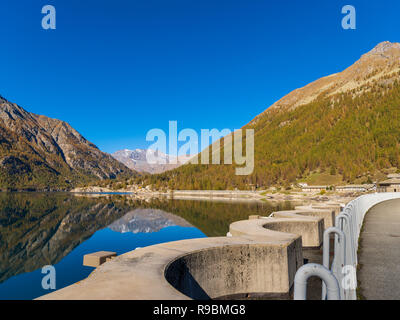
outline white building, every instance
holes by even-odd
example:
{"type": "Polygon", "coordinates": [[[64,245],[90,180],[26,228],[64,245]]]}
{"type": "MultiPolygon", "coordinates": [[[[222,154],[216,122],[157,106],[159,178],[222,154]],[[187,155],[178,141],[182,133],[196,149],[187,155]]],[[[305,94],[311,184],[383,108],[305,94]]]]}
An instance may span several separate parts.
{"type": "Polygon", "coordinates": [[[375,190],[375,188],[376,188],[374,184],[364,184],[362,185],[349,185],[339,186],[335,187],[335,190],[339,192],[366,192],[375,190]]]}
{"type": "Polygon", "coordinates": [[[307,186],[303,186],[302,189],[303,192],[320,192],[324,190],[324,191],[328,190],[329,187],[327,186],[313,186],[305,185],[307,186]]]}

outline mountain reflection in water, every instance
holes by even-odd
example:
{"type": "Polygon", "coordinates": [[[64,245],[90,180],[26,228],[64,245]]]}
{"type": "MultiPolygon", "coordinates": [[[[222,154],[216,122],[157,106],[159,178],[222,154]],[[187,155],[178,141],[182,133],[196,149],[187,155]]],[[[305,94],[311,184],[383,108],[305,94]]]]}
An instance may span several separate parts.
{"type": "Polygon", "coordinates": [[[150,202],[133,200],[129,195],[113,195],[90,197],[59,193],[0,193],[0,299],[31,299],[50,292],[41,288],[41,281],[44,276],[41,272],[41,268],[46,265],[54,265],[56,269],[57,289],[67,286],[88,276],[93,269],[82,265],[83,254],[102,250],[113,251],[122,254],[137,248],[164,242],[209,236],[222,236],[226,234],[232,221],[247,219],[249,215],[260,214],[265,215],[277,209],[288,209],[293,207],[290,203],[281,203],[274,206],[270,203],[256,202],[235,203],[223,202],[176,200],[155,200],[150,202]]]}

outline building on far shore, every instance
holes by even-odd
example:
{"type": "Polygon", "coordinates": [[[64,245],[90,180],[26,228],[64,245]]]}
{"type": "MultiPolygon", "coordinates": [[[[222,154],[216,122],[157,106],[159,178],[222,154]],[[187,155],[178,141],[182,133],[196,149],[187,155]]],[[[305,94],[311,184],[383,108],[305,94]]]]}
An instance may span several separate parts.
{"type": "MultiPolygon", "coordinates": [[[[300,186],[303,192],[320,192],[324,190],[326,191],[333,190],[339,192],[364,192],[375,191],[376,189],[376,185],[374,184],[351,185],[338,186],[334,187],[321,185],[317,186],[312,186],[308,185],[305,183],[297,184],[300,186]]],[[[399,189],[400,191],[400,186],[399,189]]]]}
{"type": "Polygon", "coordinates": [[[379,182],[377,186],[377,192],[400,192],[400,178],[392,178],[387,180],[379,182]]]}
{"type": "Polygon", "coordinates": [[[387,179],[400,179],[400,174],[398,173],[392,173],[394,174],[389,174],[387,175],[387,179]]]}
{"type": "Polygon", "coordinates": [[[335,189],[336,191],[341,192],[363,192],[374,191],[376,188],[377,187],[373,184],[363,184],[361,185],[352,185],[336,186],[335,189]]]}
{"type": "Polygon", "coordinates": [[[320,192],[324,190],[325,191],[329,189],[329,187],[327,186],[312,186],[305,184],[304,183],[301,187],[303,192],[320,192]]]}

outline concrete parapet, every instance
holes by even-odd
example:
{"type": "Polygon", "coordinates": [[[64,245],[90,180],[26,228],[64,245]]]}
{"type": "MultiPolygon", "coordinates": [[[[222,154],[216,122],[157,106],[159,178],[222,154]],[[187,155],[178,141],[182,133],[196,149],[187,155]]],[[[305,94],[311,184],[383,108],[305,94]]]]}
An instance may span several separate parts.
{"type": "Polygon", "coordinates": [[[335,222],[336,212],[334,209],[330,208],[314,208],[310,206],[296,206],[294,211],[292,212],[296,214],[297,215],[308,216],[322,218],[324,221],[324,228],[326,229],[335,225],[335,222]]]}
{"type": "Polygon", "coordinates": [[[267,240],[287,239],[300,236],[302,240],[302,247],[318,247],[321,245],[323,238],[324,224],[323,219],[303,216],[297,217],[292,217],[278,218],[266,217],[256,220],[247,220],[235,222],[230,225],[230,233],[234,236],[257,236],[267,240]]]}
{"type": "Polygon", "coordinates": [[[334,203],[324,203],[322,204],[313,204],[311,207],[315,209],[330,209],[335,211],[335,215],[339,215],[341,211],[341,205],[337,203],[333,204],[334,203]]]}
{"type": "Polygon", "coordinates": [[[187,240],[165,243],[135,250],[117,257],[101,265],[86,279],[67,287],[38,298],[42,300],[60,300],[122,299],[165,300],[204,299],[237,296],[248,294],[287,294],[292,286],[297,269],[303,264],[301,248],[301,240],[299,236],[272,231],[275,235],[267,239],[255,236],[206,238],[187,240]]]}

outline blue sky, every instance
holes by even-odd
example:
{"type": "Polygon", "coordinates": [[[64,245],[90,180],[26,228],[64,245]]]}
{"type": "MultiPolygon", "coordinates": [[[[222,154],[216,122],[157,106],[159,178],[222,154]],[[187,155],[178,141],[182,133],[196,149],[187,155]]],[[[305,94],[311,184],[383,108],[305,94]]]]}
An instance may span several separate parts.
{"type": "Polygon", "coordinates": [[[240,128],[285,94],[320,77],[343,70],[381,41],[400,42],[400,2],[396,0],[350,0],[346,1],[294,0],[117,0],[110,1],[94,0],[6,0],[0,2],[0,67],[0,95],[32,112],[67,121],[88,139],[105,151],[110,152],[125,148],[141,148],[152,144],[145,141],[146,132],[154,128],[168,129],[168,121],[178,120],[178,128],[209,129],[240,128]],[[57,13],[57,30],[43,30],[41,26],[41,8],[48,3],[56,7],[57,13]],[[356,7],[357,13],[357,30],[343,30],[341,26],[341,8],[348,3],[356,7]]]}

